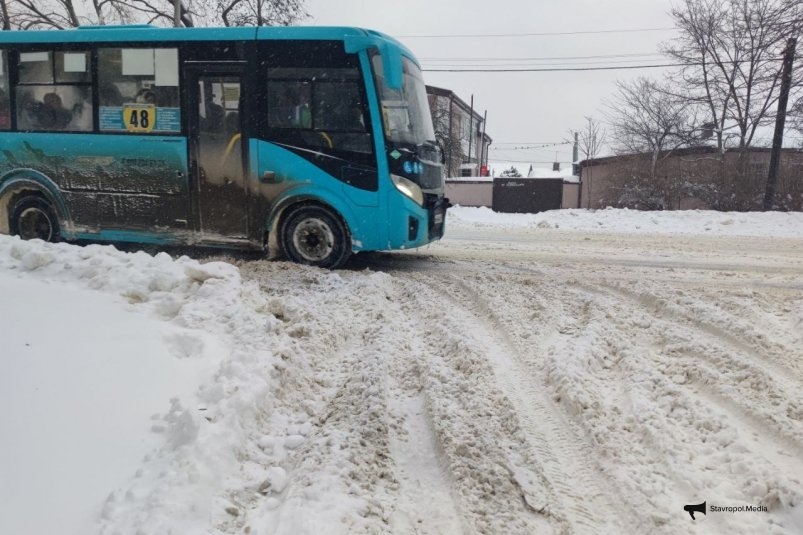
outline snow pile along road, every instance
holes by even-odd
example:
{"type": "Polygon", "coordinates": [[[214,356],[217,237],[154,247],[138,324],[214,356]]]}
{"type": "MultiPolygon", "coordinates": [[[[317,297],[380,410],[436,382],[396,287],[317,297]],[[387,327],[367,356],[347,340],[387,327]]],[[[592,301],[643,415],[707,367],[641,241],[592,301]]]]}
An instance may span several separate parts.
{"type": "MultiPolygon", "coordinates": [[[[18,440],[3,440],[0,474],[13,476],[0,501],[0,532],[137,534],[142,533],[433,533],[797,533],[803,526],[803,235],[768,239],[763,214],[748,214],[721,228],[736,229],[733,237],[671,232],[671,228],[703,228],[710,212],[663,216],[664,235],[630,231],[656,214],[599,211],[616,233],[531,224],[533,218],[565,217],[551,214],[494,219],[478,210],[458,209],[446,240],[421,250],[355,258],[349,271],[329,272],[290,264],[218,257],[204,260],[121,252],[110,247],[54,245],[0,237],[0,286],[10,292],[23,286],[39,314],[38,325],[65,325],[77,309],[92,326],[68,334],[54,327],[61,351],[40,351],[31,315],[7,305],[4,317],[29,318],[18,323],[3,321],[0,333],[9,343],[0,364],[6,410],[2,423],[18,440]],[[36,484],[36,454],[26,454],[33,428],[58,429],[48,412],[95,382],[112,383],[120,392],[92,429],[82,426],[83,450],[71,448],[74,460],[88,460],[113,447],[120,457],[103,468],[111,477],[65,508],[63,493],[36,484]],[[52,379],[23,399],[40,399],[34,411],[17,401],[25,389],[12,384],[46,378],[53,366],[66,387],[52,379]],[[129,421],[117,441],[100,439],[119,415],[129,421]],[[693,521],[682,507],[705,501],[710,510],[693,521]],[[61,529],[43,520],[42,511],[60,512],[61,529]],[[118,358],[123,375],[102,367],[104,359],[118,358]],[[139,337],[113,330],[128,321],[139,337]],[[719,512],[710,506],[743,508],[741,512],[719,512]],[[136,411],[146,394],[151,412],[136,411]],[[28,463],[25,470],[13,470],[14,458],[28,463]]],[[[77,422],[99,409],[90,406],[71,416],[77,422]]],[[[580,213],[566,217],[588,222],[597,215],[580,213]]],[[[87,461],[83,477],[95,478],[87,461]]]]}
{"type": "Polygon", "coordinates": [[[708,236],[771,236],[779,238],[800,238],[803,225],[803,212],[768,212],[762,213],[746,212],[692,211],[656,211],[648,212],[609,208],[601,210],[570,209],[554,210],[533,214],[511,214],[497,213],[486,207],[475,208],[455,206],[449,210],[449,222],[452,227],[482,227],[516,229],[556,229],[587,232],[620,232],[632,234],[696,234],[708,236]]]}

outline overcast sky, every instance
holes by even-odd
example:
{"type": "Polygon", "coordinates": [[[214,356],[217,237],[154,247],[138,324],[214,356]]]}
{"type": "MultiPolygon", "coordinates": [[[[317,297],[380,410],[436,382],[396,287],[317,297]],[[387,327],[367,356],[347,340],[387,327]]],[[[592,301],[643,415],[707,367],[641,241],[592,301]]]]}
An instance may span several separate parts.
{"type": "Polygon", "coordinates": [[[661,69],[615,70],[577,72],[449,73],[431,71],[438,68],[532,68],[601,66],[603,61],[615,61],[618,66],[662,63],[658,56],[634,56],[638,54],[657,54],[659,43],[671,39],[673,23],[668,14],[673,0],[407,0],[400,2],[381,0],[307,0],[307,6],[312,18],[305,23],[319,25],[347,25],[368,27],[393,35],[406,44],[423,63],[427,84],[450,89],[469,104],[473,94],[475,109],[481,114],[487,111],[487,132],[493,140],[489,159],[500,161],[536,161],[546,168],[557,155],[561,161],[571,161],[571,147],[563,146],[534,149],[502,150],[507,147],[541,145],[559,142],[570,136],[569,131],[582,128],[585,115],[603,119],[604,103],[614,93],[616,80],[628,80],[641,75],[660,76],[661,69]],[[527,36],[521,34],[560,32],[607,32],[611,30],[637,30],[663,28],[656,31],[527,36]],[[627,54],[627,57],[522,61],[508,58],[570,58],[627,54]]]}

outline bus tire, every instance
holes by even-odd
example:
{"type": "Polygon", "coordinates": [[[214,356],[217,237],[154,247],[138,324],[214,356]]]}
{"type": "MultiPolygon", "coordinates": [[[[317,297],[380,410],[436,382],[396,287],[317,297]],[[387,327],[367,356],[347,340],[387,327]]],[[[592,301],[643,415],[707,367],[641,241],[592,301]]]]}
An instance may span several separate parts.
{"type": "Polygon", "coordinates": [[[60,229],[58,219],[51,205],[44,198],[37,196],[25,196],[15,203],[11,212],[9,223],[11,234],[20,236],[23,240],[38,239],[49,242],[60,241],[60,229]]]}
{"type": "Polygon", "coordinates": [[[350,240],[346,228],[337,215],[323,206],[307,204],[291,208],[283,221],[281,229],[281,244],[286,257],[292,261],[298,263],[331,269],[335,269],[342,266],[351,255],[350,240]]]}

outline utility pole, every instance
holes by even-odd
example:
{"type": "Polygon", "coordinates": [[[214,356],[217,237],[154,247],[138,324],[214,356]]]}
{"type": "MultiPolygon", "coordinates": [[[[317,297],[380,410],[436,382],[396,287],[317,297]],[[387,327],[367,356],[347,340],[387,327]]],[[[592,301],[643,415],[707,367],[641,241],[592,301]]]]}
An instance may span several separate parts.
{"type": "Polygon", "coordinates": [[[780,159],[788,100],[791,83],[793,63],[797,39],[793,37],[788,40],[784,54],[779,98],[775,129],[763,205],[763,209],[767,211],[773,208],[777,186],[777,178],[780,159]]]}
{"type": "MultiPolygon", "coordinates": [[[[471,165],[471,158],[473,138],[473,114],[474,112],[473,107],[474,99],[472,93],[471,97],[470,110],[469,139],[468,148],[467,164],[471,165]]],[[[474,176],[472,171],[472,174],[468,176],[474,176]]]]}
{"type": "Polygon", "coordinates": [[[181,0],[174,0],[174,27],[181,27],[181,0]]]}
{"type": "Polygon", "coordinates": [[[454,94],[450,91],[449,100],[449,110],[448,114],[449,126],[448,141],[449,139],[448,150],[448,165],[447,176],[451,176],[452,172],[452,156],[454,141],[453,135],[454,105],[454,94]]]}
{"type": "MultiPolygon", "coordinates": [[[[485,144],[486,133],[487,115],[487,110],[485,110],[483,119],[482,138],[480,142],[481,151],[482,149],[480,160],[480,171],[484,165],[487,171],[487,147],[485,144]]],[[[482,172],[480,172],[480,176],[482,176],[482,172]]]]}

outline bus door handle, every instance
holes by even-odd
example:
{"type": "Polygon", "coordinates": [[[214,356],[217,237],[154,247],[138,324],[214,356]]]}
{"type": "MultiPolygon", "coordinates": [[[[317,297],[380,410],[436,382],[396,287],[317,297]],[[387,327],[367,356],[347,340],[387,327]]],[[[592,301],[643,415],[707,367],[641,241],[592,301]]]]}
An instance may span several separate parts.
{"type": "Polygon", "coordinates": [[[261,181],[264,183],[274,183],[278,182],[275,171],[265,171],[262,176],[261,181]]]}

